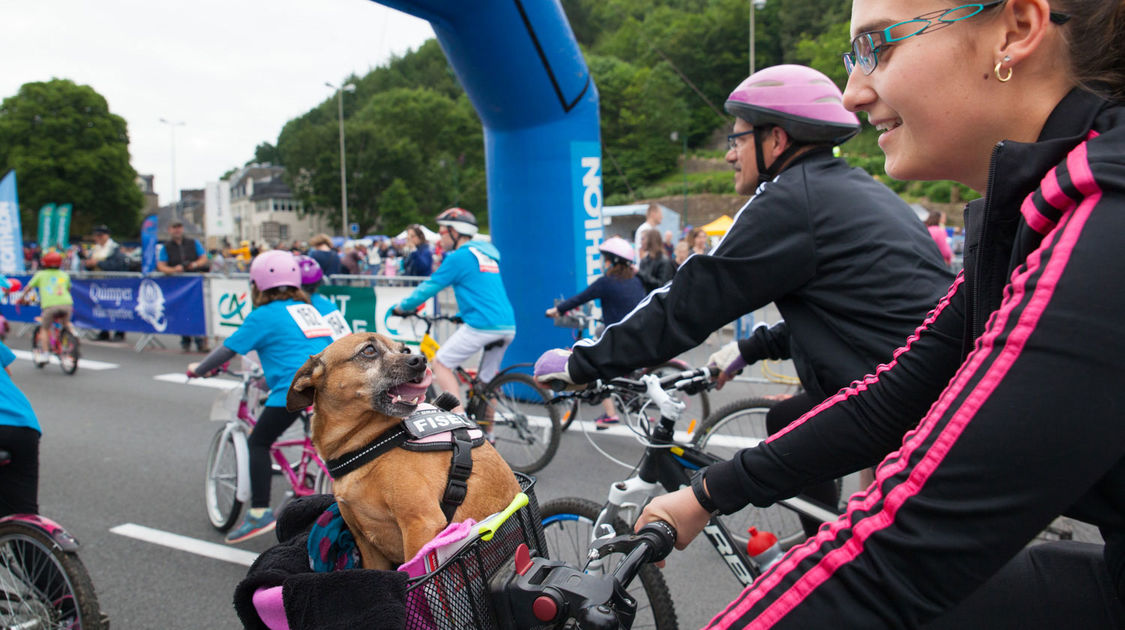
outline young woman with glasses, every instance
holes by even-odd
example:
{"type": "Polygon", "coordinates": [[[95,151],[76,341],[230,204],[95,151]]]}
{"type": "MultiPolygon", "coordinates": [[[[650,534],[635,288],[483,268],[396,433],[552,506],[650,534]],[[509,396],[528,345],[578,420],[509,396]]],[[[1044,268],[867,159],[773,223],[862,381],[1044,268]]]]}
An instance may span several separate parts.
{"type": "Polygon", "coordinates": [[[751,503],[765,507],[806,485],[879,463],[874,484],[851,499],[846,514],[780,560],[711,622],[713,628],[1110,628],[1125,627],[1125,389],[1125,336],[1119,323],[1125,308],[1125,276],[1117,271],[1125,241],[1125,5],[1121,0],[1010,0],[966,5],[936,0],[853,0],[852,49],[843,59],[850,74],[843,102],[880,130],[887,174],[899,179],[960,181],[984,195],[966,207],[965,271],[891,362],[833,396],[762,445],[706,470],[701,484],[654,500],[637,525],[659,517],[675,523],[683,546],[699,532],[713,509],[729,514],[751,503]],[[1061,542],[1027,546],[1060,513],[1099,525],[1105,545],[1061,542]]]}

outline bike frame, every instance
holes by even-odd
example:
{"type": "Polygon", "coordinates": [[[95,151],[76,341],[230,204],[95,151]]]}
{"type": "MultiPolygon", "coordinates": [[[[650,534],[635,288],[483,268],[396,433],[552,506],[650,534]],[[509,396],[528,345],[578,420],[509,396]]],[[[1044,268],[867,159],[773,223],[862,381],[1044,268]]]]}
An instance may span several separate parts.
{"type": "MultiPolygon", "coordinates": [[[[302,439],[275,441],[270,449],[270,455],[288,481],[294,496],[300,497],[313,494],[316,489],[306,487],[302,481],[310,472],[314,463],[326,476],[330,476],[326,466],[317,453],[310,437],[306,434],[302,439]],[[296,468],[289,462],[282,449],[296,447],[301,449],[301,458],[296,468]]],[[[243,375],[242,392],[236,419],[225,419],[224,433],[231,436],[235,447],[238,473],[235,495],[240,502],[247,503],[251,496],[249,468],[249,458],[248,435],[257,422],[250,412],[249,403],[250,390],[253,386],[251,377],[243,375]]],[[[216,466],[222,460],[221,456],[216,458],[216,466]]]]}
{"type": "MultiPolygon", "coordinates": [[[[661,418],[651,437],[634,476],[612,484],[609,489],[607,501],[593,527],[591,543],[614,532],[612,524],[619,516],[625,523],[634,523],[645,506],[663,491],[672,492],[690,485],[690,475],[700,469],[718,462],[718,458],[691,445],[676,442],[674,438],[674,426],[685,406],[661,387],[659,378],[654,375],[645,375],[640,379],[646,386],[646,395],[658,405],[661,411],[661,418]]],[[[729,530],[718,517],[713,516],[703,530],[708,540],[738,580],[744,585],[750,585],[760,574],[760,569],[750,559],[745,550],[731,535],[729,530]]],[[[827,522],[837,519],[838,515],[798,497],[778,502],[797,512],[827,522]]]]}

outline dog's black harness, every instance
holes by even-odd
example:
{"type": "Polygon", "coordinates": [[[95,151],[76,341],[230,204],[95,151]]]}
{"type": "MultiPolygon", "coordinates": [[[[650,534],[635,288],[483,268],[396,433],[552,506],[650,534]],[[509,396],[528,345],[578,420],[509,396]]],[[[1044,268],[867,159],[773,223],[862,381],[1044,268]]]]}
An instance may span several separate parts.
{"type": "Polygon", "coordinates": [[[441,508],[448,524],[456,510],[467,496],[467,482],[471,474],[473,465],[471,449],[483,444],[483,434],[478,425],[462,415],[427,405],[423,405],[399,424],[379,436],[363,447],[326,462],[329,472],[334,479],[338,479],[355,470],[390,450],[399,447],[413,451],[453,450],[448,482],[441,500],[441,508]]]}

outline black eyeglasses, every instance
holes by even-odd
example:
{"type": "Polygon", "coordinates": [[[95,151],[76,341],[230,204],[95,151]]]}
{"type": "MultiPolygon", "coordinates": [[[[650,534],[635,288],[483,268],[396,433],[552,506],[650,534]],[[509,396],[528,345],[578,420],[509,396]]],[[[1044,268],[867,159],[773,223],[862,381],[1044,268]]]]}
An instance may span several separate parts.
{"type": "MultiPolygon", "coordinates": [[[[967,4],[949,9],[938,10],[904,21],[892,25],[882,30],[861,33],[853,39],[851,51],[842,54],[846,72],[850,76],[855,67],[859,66],[865,75],[870,75],[878,65],[878,56],[881,51],[896,43],[917,35],[933,32],[978,15],[984,11],[1001,5],[1007,0],[996,0],[992,2],[967,4]]],[[[1050,21],[1060,26],[1070,20],[1070,16],[1064,13],[1051,11],[1050,21]]]]}
{"type": "Polygon", "coordinates": [[[747,131],[736,133],[731,134],[727,136],[728,150],[736,150],[738,146],[736,139],[743,136],[755,133],[753,129],[747,131]]]}

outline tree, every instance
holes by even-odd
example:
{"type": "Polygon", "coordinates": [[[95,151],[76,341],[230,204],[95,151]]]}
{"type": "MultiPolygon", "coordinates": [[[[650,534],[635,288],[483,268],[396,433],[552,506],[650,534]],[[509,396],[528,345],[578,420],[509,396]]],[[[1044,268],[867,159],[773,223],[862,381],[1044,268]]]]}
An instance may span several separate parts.
{"type": "Polygon", "coordinates": [[[0,105],[0,174],[14,168],[18,178],[22,224],[26,235],[33,234],[37,224],[34,213],[45,203],[73,203],[72,233],[87,233],[96,224],[105,223],[117,234],[136,235],[139,225],[143,196],[136,182],[137,174],[130,164],[127,126],[124,119],[110,112],[106,100],[92,88],[63,78],[24,84],[16,95],[6,98],[0,105]]]}
{"type": "Polygon", "coordinates": [[[403,180],[396,177],[380,198],[381,219],[383,228],[387,234],[398,234],[410,224],[425,222],[424,218],[420,215],[417,205],[403,180]]]}
{"type": "Polygon", "coordinates": [[[280,158],[276,147],[268,142],[263,142],[256,146],[253,160],[249,161],[246,165],[253,163],[263,164],[267,163],[275,165],[281,165],[280,158]]]}

